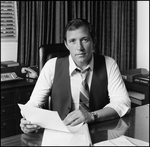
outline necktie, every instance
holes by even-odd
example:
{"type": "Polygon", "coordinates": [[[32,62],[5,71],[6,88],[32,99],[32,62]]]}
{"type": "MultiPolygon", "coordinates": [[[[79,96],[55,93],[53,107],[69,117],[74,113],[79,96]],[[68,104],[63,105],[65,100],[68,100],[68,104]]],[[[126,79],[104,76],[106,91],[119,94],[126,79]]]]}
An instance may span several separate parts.
{"type": "Polygon", "coordinates": [[[89,88],[87,82],[87,78],[90,68],[88,68],[85,70],[80,72],[82,77],[82,80],[80,92],[80,103],[84,108],[85,106],[85,110],[86,108],[89,112],[89,88]]]}

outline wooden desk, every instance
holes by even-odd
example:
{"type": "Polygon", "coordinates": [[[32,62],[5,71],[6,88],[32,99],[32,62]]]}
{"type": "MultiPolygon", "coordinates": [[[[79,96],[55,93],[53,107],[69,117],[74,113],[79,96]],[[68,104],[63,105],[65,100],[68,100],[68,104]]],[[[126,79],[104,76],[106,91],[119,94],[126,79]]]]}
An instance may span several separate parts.
{"type": "Polygon", "coordinates": [[[8,137],[14,135],[20,134],[22,132],[19,125],[20,123],[21,116],[19,107],[18,107],[17,103],[21,103],[22,104],[26,103],[29,99],[33,89],[36,82],[36,80],[25,78],[26,79],[15,81],[4,82],[2,83],[1,81],[1,138],[8,137]]]}
{"type": "MultiPolygon", "coordinates": [[[[149,142],[149,104],[145,104],[147,105],[140,106],[132,109],[130,113],[122,118],[120,118],[103,122],[98,122],[93,124],[89,126],[92,142],[93,144],[98,142],[106,140],[115,138],[120,136],[123,135],[138,139],[148,142],[149,142]]],[[[10,146],[8,145],[15,146],[33,146],[37,145],[40,146],[42,141],[43,131],[42,129],[40,132],[36,133],[24,134],[16,135],[14,136],[1,139],[1,146],[10,146]]]]}
{"type": "Polygon", "coordinates": [[[130,113],[122,118],[109,121],[101,122],[93,124],[90,126],[91,136],[92,142],[95,143],[106,140],[111,139],[113,139],[122,135],[123,135],[138,139],[148,142],[149,142],[149,104],[147,104],[145,105],[133,108],[132,109],[130,113]]]}

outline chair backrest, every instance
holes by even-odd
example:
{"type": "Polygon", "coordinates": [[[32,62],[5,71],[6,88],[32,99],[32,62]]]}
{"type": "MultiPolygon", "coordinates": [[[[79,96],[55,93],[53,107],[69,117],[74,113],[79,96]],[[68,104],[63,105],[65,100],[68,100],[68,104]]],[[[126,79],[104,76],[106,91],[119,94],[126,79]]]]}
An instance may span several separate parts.
{"type": "Polygon", "coordinates": [[[63,43],[58,43],[60,44],[46,44],[39,47],[39,72],[40,74],[41,70],[46,62],[48,60],[55,57],[63,56],[69,54],[69,51],[68,50],[63,43]]]}

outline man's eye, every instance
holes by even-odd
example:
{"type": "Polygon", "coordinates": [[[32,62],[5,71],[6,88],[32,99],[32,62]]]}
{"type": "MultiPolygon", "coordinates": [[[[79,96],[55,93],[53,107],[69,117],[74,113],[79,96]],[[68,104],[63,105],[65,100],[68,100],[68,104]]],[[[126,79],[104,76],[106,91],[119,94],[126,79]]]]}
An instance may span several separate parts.
{"type": "Polygon", "coordinates": [[[75,43],[75,42],[74,38],[73,40],[70,40],[69,43],[75,43]]]}
{"type": "Polygon", "coordinates": [[[84,42],[88,42],[90,40],[86,38],[83,39],[84,42]]]}

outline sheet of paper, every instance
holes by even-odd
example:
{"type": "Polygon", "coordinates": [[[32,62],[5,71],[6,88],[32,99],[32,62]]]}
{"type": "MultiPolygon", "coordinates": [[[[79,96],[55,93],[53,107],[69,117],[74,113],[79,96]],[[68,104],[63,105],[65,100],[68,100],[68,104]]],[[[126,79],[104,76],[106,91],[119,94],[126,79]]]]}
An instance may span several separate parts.
{"type": "Polygon", "coordinates": [[[118,137],[114,139],[104,141],[97,143],[94,144],[94,146],[136,146],[133,144],[124,137],[123,136],[119,136],[121,137],[118,137]]]}
{"type": "Polygon", "coordinates": [[[45,129],[44,132],[41,146],[87,146],[91,145],[91,141],[89,131],[87,127],[87,124],[83,124],[85,125],[81,125],[83,126],[75,132],[73,133],[68,133],[56,131],[48,129],[45,129]]]}
{"type": "Polygon", "coordinates": [[[30,121],[32,124],[36,124],[42,127],[43,128],[45,128],[55,130],[66,132],[74,132],[79,129],[82,125],[83,123],[80,124],[74,127],[70,127],[70,126],[67,127],[63,122],[59,116],[58,112],[57,111],[53,111],[37,108],[31,106],[20,104],[17,105],[19,106],[21,110],[23,115],[24,115],[26,119],[30,121]]]}
{"type": "Polygon", "coordinates": [[[122,135],[123,136],[118,137],[114,139],[104,141],[100,142],[94,144],[94,146],[149,146],[149,143],[136,139],[122,135]]]}
{"type": "Polygon", "coordinates": [[[149,143],[138,139],[133,138],[126,136],[127,139],[131,142],[137,146],[149,146],[149,143]]]}
{"type": "Polygon", "coordinates": [[[94,144],[94,146],[117,146],[111,142],[112,141],[107,140],[105,141],[99,142],[94,144]]]}
{"type": "Polygon", "coordinates": [[[112,143],[118,146],[136,146],[133,144],[128,140],[127,140],[125,136],[120,136],[120,137],[110,140],[112,143]]]}

